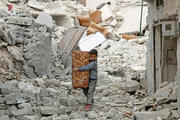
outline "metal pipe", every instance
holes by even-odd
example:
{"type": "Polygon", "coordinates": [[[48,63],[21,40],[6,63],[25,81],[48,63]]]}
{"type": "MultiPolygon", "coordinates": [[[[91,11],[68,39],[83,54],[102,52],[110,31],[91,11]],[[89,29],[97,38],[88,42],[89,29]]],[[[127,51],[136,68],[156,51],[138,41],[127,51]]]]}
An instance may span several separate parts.
{"type": "Polygon", "coordinates": [[[143,6],[144,0],[142,0],[141,10],[140,23],[140,32],[139,30],[140,36],[142,36],[142,20],[143,10],[143,6]]]}

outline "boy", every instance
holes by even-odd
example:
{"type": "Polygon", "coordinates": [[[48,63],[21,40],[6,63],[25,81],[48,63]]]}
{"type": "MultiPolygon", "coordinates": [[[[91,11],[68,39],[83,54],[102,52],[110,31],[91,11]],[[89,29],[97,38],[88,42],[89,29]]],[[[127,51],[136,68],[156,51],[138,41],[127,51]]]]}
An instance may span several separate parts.
{"type": "Polygon", "coordinates": [[[94,103],[93,94],[94,93],[97,81],[97,50],[93,49],[90,52],[90,64],[88,64],[84,66],[79,67],[79,68],[77,67],[73,70],[77,71],[80,70],[78,71],[90,70],[90,76],[88,86],[87,88],[83,89],[83,92],[87,99],[85,110],[88,111],[91,109],[91,104],[93,104],[94,103]]]}

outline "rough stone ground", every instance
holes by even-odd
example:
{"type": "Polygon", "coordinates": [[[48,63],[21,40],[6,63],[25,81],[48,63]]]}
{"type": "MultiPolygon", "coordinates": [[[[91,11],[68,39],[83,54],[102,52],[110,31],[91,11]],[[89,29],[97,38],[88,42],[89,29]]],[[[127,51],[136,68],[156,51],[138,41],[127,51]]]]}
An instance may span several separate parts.
{"type": "MultiPolygon", "coordinates": [[[[14,12],[10,13],[1,1],[2,8],[0,11],[0,120],[107,120],[105,119],[114,120],[175,120],[179,118],[177,111],[177,104],[175,83],[164,83],[161,85],[161,89],[151,96],[147,96],[145,90],[142,88],[145,88],[145,74],[146,44],[148,40],[147,36],[141,38],[130,40],[126,40],[114,35],[117,38],[113,40],[108,40],[101,45],[97,47],[99,52],[98,65],[98,72],[99,76],[98,83],[95,94],[94,93],[95,102],[91,111],[86,112],[84,109],[84,105],[86,101],[81,89],[72,89],[71,76],[71,68],[63,66],[58,58],[58,54],[56,46],[59,40],[64,34],[67,29],[65,26],[56,26],[57,30],[56,33],[54,29],[40,23],[37,23],[32,13],[21,11],[23,5],[25,10],[29,10],[31,12],[32,8],[27,7],[26,1],[20,0],[11,0],[9,1],[14,2],[15,8],[14,12]],[[59,38],[58,40],[55,35],[55,33],[59,38]]],[[[84,9],[81,5],[78,10],[75,2],[69,1],[64,1],[63,3],[66,7],[65,11],[76,15],[84,10],[84,9]]],[[[127,6],[129,4],[135,3],[131,2],[119,1],[119,4],[127,6]]],[[[44,4],[51,1],[47,0],[44,4]]]]}

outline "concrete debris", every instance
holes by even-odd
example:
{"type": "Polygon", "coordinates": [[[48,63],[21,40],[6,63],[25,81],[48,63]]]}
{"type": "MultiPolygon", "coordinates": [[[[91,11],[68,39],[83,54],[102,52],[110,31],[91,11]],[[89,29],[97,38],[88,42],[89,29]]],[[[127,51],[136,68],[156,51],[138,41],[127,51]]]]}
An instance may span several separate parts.
{"type": "Polygon", "coordinates": [[[97,32],[96,34],[93,34],[81,39],[78,44],[78,45],[80,49],[80,50],[85,51],[89,51],[93,49],[97,46],[103,43],[106,39],[101,33],[97,32]]]}
{"type": "Polygon", "coordinates": [[[47,25],[50,29],[51,28],[54,26],[52,17],[49,15],[45,13],[43,13],[39,15],[35,21],[36,25],[37,24],[47,25]]]}
{"type": "Polygon", "coordinates": [[[32,18],[16,17],[9,17],[8,19],[8,23],[11,24],[23,25],[27,25],[28,26],[32,25],[34,21],[33,20],[32,18]]]}
{"type": "Polygon", "coordinates": [[[113,16],[111,11],[108,7],[108,5],[105,5],[105,6],[100,9],[100,10],[102,13],[102,21],[105,21],[109,19],[113,16]]]}
{"type": "Polygon", "coordinates": [[[170,114],[171,114],[170,110],[166,109],[163,110],[154,112],[138,112],[134,114],[134,116],[136,119],[137,120],[148,120],[148,119],[160,117],[164,120],[169,120],[170,114]]]}
{"type": "Polygon", "coordinates": [[[119,33],[121,33],[120,28],[124,26],[127,22],[126,13],[122,14],[124,10],[130,7],[130,11],[139,9],[139,1],[134,2],[126,0],[118,0],[114,1],[115,8],[102,9],[102,17],[100,11],[96,11],[90,12],[90,10],[74,1],[68,0],[59,1],[49,0],[9,0],[13,5],[13,10],[9,12],[6,4],[0,1],[0,87],[0,120],[84,120],[93,119],[104,120],[108,119],[117,120],[132,120],[134,118],[138,120],[149,120],[147,119],[158,120],[179,119],[179,115],[177,112],[177,104],[175,83],[166,83],[161,84],[155,94],[148,97],[144,89],[146,85],[145,81],[146,63],[146,44],[148,40],[147,36],[135,38],[129,40],[123,39],[119,33]],[[83,105],[87,102],[81,89],[72,89],[72,71],[70,54],[73,49],[79,49],[75,42],[79,42],[80,49],[85,50],[90,50],[95,47],[98,51],[98,81],[96,91],[94,94],[94,104],[91,111],[86,112],[83,105]],[[90,36],[86,35],[88,31],[84,32],[85,28],[78,32],[79,24],[75,21],[76,16],[84,16],[79,18],[84,19],[84,24],[89,27],[90,31],[95,34],[89,35],[99,39],[92,43],[93,38],[88,41],[79,40],[90,36]],[[100,40],[96,35],[102,36],[100,40]],[[104,36],[111,39],[106,40],[104,36]],[[110,12],[105,15],[106,11],[110,12]],[[62,64],[66,61],[66,65],[62,64]],[[94,24],[90,20],[95,22],[94,24]]]}

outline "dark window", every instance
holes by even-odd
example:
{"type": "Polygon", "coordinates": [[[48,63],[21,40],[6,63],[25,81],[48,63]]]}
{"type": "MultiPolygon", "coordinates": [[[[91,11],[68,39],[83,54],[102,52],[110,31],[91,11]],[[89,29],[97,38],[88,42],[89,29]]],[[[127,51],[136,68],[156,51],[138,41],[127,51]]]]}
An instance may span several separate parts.
{"type": "Polygon", "coordinates": [[[172,30],[171,25],[172,24],[166,24],[165,29],[168,30],[172,30]]]}
{"type": "Polygon", "coordinates": [[[156,7],[162,6],[164,4],[164,0],[156,0],[156,7]]]}

